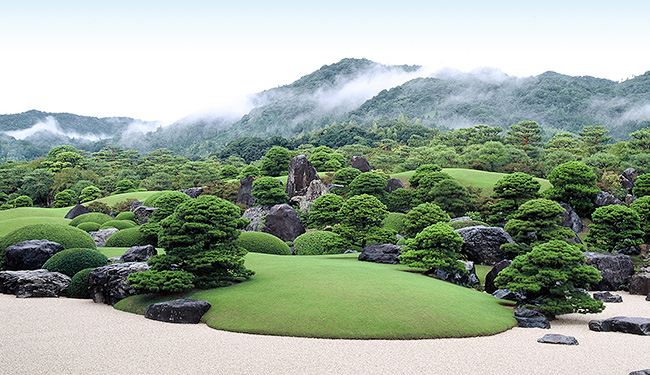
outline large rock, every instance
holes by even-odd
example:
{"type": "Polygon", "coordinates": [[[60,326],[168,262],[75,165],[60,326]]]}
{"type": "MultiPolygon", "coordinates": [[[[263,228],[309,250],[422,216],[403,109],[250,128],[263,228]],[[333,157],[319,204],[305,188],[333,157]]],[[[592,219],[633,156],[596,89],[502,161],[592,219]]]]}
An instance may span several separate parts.
{"type": "Polygon", "coordinates": [[[390,193],[400,188],[404,188],[405,187],[401,180],[400,180],[396,178],[390,178],[389,180],[388,178],[386,185],[383,189],[387,192],[390,193]]]}
{"type": "Polygon", "coordinates": [[[98,231],[90,232],[89,233],[89,234],[93,239],[97,247],[104,247],[107,240],[107,239],[118,231],[118,229],[114,228],[106,228],[108,229],[103,229],[98,231]]]}
{"type": "Polygon", "coordinates": [[[304,214],[308,214],[311,210],[312,205],[316,199],[323,195],[331,193],[325,184],[320,180],[313,180],[310,184],[304,195],[299,196],[295,196],[291,198],[290,202],[294,203],[298,203],[300,212],[304,214]]]}
{"type": "Polygon", "coordinates": [[[211,308],[211,304],[205,301],[187,298],[152,304],[147,307],[145,314],[145,318],[164,322],[177,323],[195,324],[199,323],[202,316],[211,308]]]}
{"type": "Polygon", "coordinates": [[[515,311],[515,313],[513,316],[517,321],[518,327],[527,328],[535,328],[550,329],[550,324],[547,318],[540,312],[530,309],[520,308],[515,311]]]}
{"type": "Polygon", "coordinates": [[[627,375],[650,375],[650,369],[646,369],[644,370],[640,370],[631,372],[627,375]]]}
{"type": "Polygon", "coordinates": [[[65,294],[72,279],[66,275],[56,272],[51,272],[44,269],[36,270],[14,271],[0,271],[0,293],[9,294],[15,294],[18,298],[39,297],[58,297],[65,294]]]}
{"type": "Polygon", "coordinates": [[[394,245],[390,244],[371,244],[363,248],[363,249],[359,256],[358,260],[372,262],[376,263],[395,264],[400,264],[398,257],[401,253],[403,246],[394,245]]]}
{"type": "Polygon", "coordinates": [[[597,268],[600,272],[602,279],[600,282],[591,286],[591,290],[607,290],[611,291],[618,290],[629,283],[634,271],[634,266],[632,261],[629,256],[621,254],[614,254],[595,252],[585,252],[586,264],[597,268]]]}
{"type": "Polygon", "coordinates": [[[181,192],[189,196],[190,198],[195,199],[200,195],[203,193],[203,187],[190,187],[192,188],[182,189],[178,191],[181,192]]]}
{"type": "Polygon", "coordinates": [[[518,292],[514,292],[508,289],[497,289],[497,290],[492,293],[492,294],[494,298],[507,300],[520,303],[521,302],[523,302],[526,298],[524,295],[518,292]]]}
{"type": "Polygon", "coordinates": [[[578,215],[569,204],[562,202],[561,201],[560,206],[566,210],[562,215],[562,220],[558,225],[569,228],[573,230],[573,232],[577,234],[581,232],[586,228],[584,224],[578,215]]]}
{"type": "Polygon", "coordinates": [[[622,296],[621,296],[617,294],[613,294],[608,291],[604,291],[600,292],[595,292],[593,293],[593,297],[595,300],[610,303],[623,303],[622,296]]]}
{"type": "Polygon", "coordinates": [[[158,254],[158,252],[154,246],[150,245],[145,245],[143,246],[134,246],[128,249],[120,258],[120,263],[133,262],[145,262],[150,259],[154,256],[158,254]]]}
{"type": "Polygon", "coordinates": [[[441,269],[435,269],[431,272],[439,279],[458,285],[463,286],[475,286],[480,284],[480,281],[477,276],[475,270],[474,263],[470,261],[466,262],[462,261],[464,265],[467,272],[465,275],[457,274],[459,273],[453,274],[449,273],[441,269]]]}
{"type": "Polygon", "coordinates": [[[567,345],[579,345],[577,339],[573,336],[567,336],[559,334],[546,334],[541,338],[536,341],[542,343],[556,344],[567,345]]]}
{"type": "Polygon", "coordinates": [[[144,202],[145,201],[133,201],[129,203],[130,210],[131,212],[135,211],[137,208],[142,206],[144,202]]]}
{"type": "Polygon", "coordinates": [[[490,294],[494,293],[498,288],[495,286],[494,281],[498,274],[500,272],[511,264],[511,260],[502,260],[495,264],[493,268],[486,274],[486,278],[484,287],[484,291],[490,294]]]}
{"type": "Polygon", "coordinates": [[[136,294],[135,289],[126,283],[129,274],[136,272],[146,271],[150,269],[146,262],[129,262],[123,263],[112,264],[94,269],[89,274],[89,288],[91,297],[95,303],[104,303],[112,305],[123,299],[136,294]]]}
{"type": "Polygon", "coordinates": [[[633,168],[629,168],[625,170],[624,170],[622,174],[618,177],[621,183],[621,187],[625,189],[628,189],[631,194],[633,187],[634,189],[636,179],[638,174],[636,170],[633,168]]]}
{"type": "Polygon", "coordinates": [[[136,222],[140,225],[146,223],[151,217],[154,211],[158,209],[159,208],[152,207],[140,206],[133,211],[135,216],[136,222]]]}
{"type": "Polygon", "coordinates": [[[240,179],[240,187],[237,194],[236,203],[245,205],[250,207],[254,206],[256,202],[256,198],[252,194],[252,185],[254,181],[254,176],[247,176],[247,177],[240,179]]]}
{"type": "Polygon", "coordinates": [[[294,209],[287,204],[280,204],[272,207],[269,212],[262,227],[262,231],[276,236],[284,241],[292,241],[301,234],[305,233],[305,229],[298,215],[294,209]]]}
{"type": "Polygon", "coordinates": [[[305,155],[299,155],[291,159],[288,169],[288,177],[286,187],[287,196],[290,198],[297,195],[304,195],[307,189],[313,180],[318,180],[320,179],[315,168],[305,155]]]}
{"type": "Polygon", "coordinates": [[[594,200],[595,208],[604,207],[604,206],[613,205],[623,205],[623,203],[617,198],[611,194],[607,192],[600,190],[602,191],[599,191],[595,199],[594,200]]]}
{"type": "Polygon", "coordinates": [[[619,316],[600,320],[593,320],[589,322],[589,329],[593,331],[604,332],[619,332],[650,336],[650,318],[640,317],[628,317],[619,316]]]}
{"type": "Polygon", "coordinates": [[[42,268],[43,264],[53,255],[65,249],[62,245],[44,239],[42,240],[31,240],[20,242],[5,249],[6,261],[6,268],[9,270],[34,270],[42,268]]]}
{"type": "Polygon", "coordinates": [[[646,266],[632,276],[629,285],[629,290],[630,294],[646,295],[650,294],[650,266],[646,266]]]}
{"type": "Polygon", "coordinates": [[[361,156],[353,156],[351,160],[351,167],[360,170],[363,174],[364,172],[368,172],[372,169],[371,168],[366,158],[361,156]]]}
{"type": "Polygon", "coordinates": [[[265,205],[257,205],[259,206],[252,207],[246,210],[242,216],[244,218],[250,220],[250,222],[244,230],[245,231],[261,231],[263,226],[264,220],[270,211],[271,206],[265,205]]]}
{"type": "Polygon", "coordinates": [[[86,207],[80,204],[78,204],[72,208],[65,216],[64,218],[69,219],[73,219],[80,215],[85,214],[90,212],[86,207]]]}
{"type": "Polygon", "coordinates": [[[506,243],[514,243],[511,237],[502,227],[469,226],[455,230],[463,239],[463,243],[462,252],[466,255],[469,260],[480,264],[493,265],[502,260],[506,259],[506,255],[501,251],[500,246],[506,243]]]}

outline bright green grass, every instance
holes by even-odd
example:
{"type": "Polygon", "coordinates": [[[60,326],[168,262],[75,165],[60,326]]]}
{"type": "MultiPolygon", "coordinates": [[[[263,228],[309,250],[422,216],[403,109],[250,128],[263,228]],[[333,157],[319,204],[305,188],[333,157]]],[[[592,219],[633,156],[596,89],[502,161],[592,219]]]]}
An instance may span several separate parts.
{"type": "MultiPolygon", "coordinates": [[[[128,199],[134,199],[139,201],[143,201],[147,198],[152,195],[161,192],[159,191],[146,191],[144,192],[137,192],[125,193],[113,195],[95,200],[96,201],[102,202],[110,206],[112,206],[120,202],[125,201],[128,199]]],[[[85,205],[95,201],[91,201],[83,204],[85,205]]],[[[170,192],[168,191],[162,191],[165,192],[170,192]]]]}
{"type": "MultiPolygon", "coordinates": [[[[249,280],[226,288],[189,292],[185,296],[209,301],[213,306],[203,318],[210,327],[230,331],[275,335],[332,338],[399,339],[462,337],[494,334],[508,329],[516,324],[511,311],[489,295],[410,272],[403,272],[408,267],[357,261],[355,254],[341,255],[292,257],[254,253],[246,255],[246,266],[257,273],[249,280]]],[[[143,295],[128,298],[115,305],[117,309],[143,314],[148,304],[178,297],[143,295]]]]}
{"type": "Polygon", "coordinates": [[[42,223],[53,224],[68,224],[70,220],[64,218],[65,214],[69,211],[69,208],[50,208],[24,207],[0,211],[0,238],[17,229],[27,225],[42,223]]]}
{"type": "Polygon", "coordinates": [[[494,267],[487,265],[475,265],[475,268],[476,274],[479,279],[481,283],[481,285],[485,285],[485,281],[487,273],[494,267]]]}
{"type": "MultiPolygon", "coordinates": [[[[96,249],[107,257],[107,258],[118,257],[122,256],[129,248],[130,247],[99,247],[96,249]]],[[[158,252],[159,255],[164,254],[164,249],[160,248],[157,248],[158,252]]]]}

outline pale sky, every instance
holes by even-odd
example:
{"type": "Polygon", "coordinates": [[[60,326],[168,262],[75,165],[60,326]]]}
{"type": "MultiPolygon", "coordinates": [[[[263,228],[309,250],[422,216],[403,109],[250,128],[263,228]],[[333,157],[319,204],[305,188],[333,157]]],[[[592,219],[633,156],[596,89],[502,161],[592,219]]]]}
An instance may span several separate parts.
{"type": "Polygon", "coordinates": [[[169,122],[199,112],[211,112],[230,109],[246,95],[290,83],[302,76],[347,57],[368,59],[385,64],[421,65],[433,70],[449,67],[467,72],[480,67],[496,67],[509,75],[522,77],[539,74],[550,70],[569,75],[588,75],[620,81],[650,71],[650,0],[635,0],[457,1],[320,1],[212,1],[206,0],[158,1],[74,1],[0,0],[0,114],[17,113],[32,109],[102,117],[122,116],[169,122]]]}

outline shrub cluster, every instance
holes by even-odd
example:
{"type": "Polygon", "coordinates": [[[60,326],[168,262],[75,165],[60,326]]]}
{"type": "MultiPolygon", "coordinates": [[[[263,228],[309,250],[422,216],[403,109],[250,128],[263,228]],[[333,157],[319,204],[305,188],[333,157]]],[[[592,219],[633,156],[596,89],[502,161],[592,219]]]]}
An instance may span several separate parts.
{"type": "Polygon", "coordinates": [[[128,211],[126,212],[122,212],[118,214],[115,218],[117,220],[129,220],[135,222],[135,214],[132,212],[128,211]]]}
{"type": "Polygon", "coordinates": [[[101,225],[100,229],[102,229],[115,228],[119,230],[131,228],[135,227],[136,225],[133,221],[129,220],[109,220],[101,225]]]}
{"type": "Polygon", "coordinates": [[[38,239],[46,239],[53,242],[59,243],[67,249],[72,248],[85,248],[96,249],[95,243],[92,237],[84,231],[75,227],[63,224],[32,224],[20,228],[6,235],[0,242],[0,249],[4,254],[4,249],[8,246],[24,241],[38,239]]]}
{"type": "Polygon", "coordinates": [[[150,244],[156,247],[158,242],[156,236],[151,236],[141,232],[139,227],[135,227],[131,228],[120,230],[108,238],[105,244],[106,247],[121,247],[142,246],[150,244]]]}
{"type": "Polygon", "coordinates": [[[89,291],[89,284],[88,282],[90,270],[96,269],[92,267],[86,268],[78,272],[72,277],[71,282],[68,288],[67,297],[72,298],[76,298],[85,299],[90,298],[89,291]]]}
{"type": "Polygon", "coordinates": [[[262,232],[242,232],[235,242],[235,244],[242,247],[250,252],[283,255],[291,255],[291,250],[287,244],[276,236],[262,232]]]}
{"type": "Polygon", "coordinates": [[[43,268],[53,272],[59,272],[71,277],[72,277],[78,272],[86,268],[95,268],[107,265],[108,264],[107,257],[99,252],[98,251],[84,248],[72,248],[58,252],[45,262],[43,268]]]}
{"type": "Polygon", "coordinates": [[[311,255],[334,254],[340,254],[346,249],[335,244],[340,243],[340,235],[329,231],[310,231],[299,236],[293,241],[295,255],[311,255]]]}
{"type": "Polygon", "coordinates": [[[91,212],[89,213],[83,214],[76,217],[69,222],[69,226],[70,225],[75,227],[81,223],[86,222],[93,222],[97,223],[101,225],[113,219],[112,217],[104,213],[96,212],[91,212]]]}
{"type": "Polygon", "coordinates": [[[84,222],[77,225],[77,228],[85,231],[88,232],[98,231],[99,230],[101,226],[99,223],[91,222],[84,222]]]}

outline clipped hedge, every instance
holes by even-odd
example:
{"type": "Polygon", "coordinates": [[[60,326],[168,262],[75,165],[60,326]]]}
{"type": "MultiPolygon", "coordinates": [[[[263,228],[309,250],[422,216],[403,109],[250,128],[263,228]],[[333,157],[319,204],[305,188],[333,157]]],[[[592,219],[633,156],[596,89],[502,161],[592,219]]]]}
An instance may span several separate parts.
{"type": "Polygon", "coordinates": [[[72,248],[58,252],[45,262],[43,268],[53,272],[59,272],[72,277],[80,271],[86,268],[95,268],[107,265],[108,263],[107,257],[98,251],[84,248],[72,248]]]}
{"type": "Polygon", "coordinates": [[[143,202],[143,206],[146,207],[155,207],[155,201],[161,196],[167,192],[158,192],[156,193],[155,193],[146,198],[143,202]]]}
{"type": "Polygon", "coordinates": [[[115,219],[116,220],[129,220],[135,222],[135,214],[132,212],[128,211],[126,212],[122,212],[117,215],[115,219]]]}
{"type": "Polygon", "coordinates": [[[106,222],[101,225],[100,229],[104,229],[115,228],[119,230],[121,230],[136,227],[136,225],[133,221],[127,220],[111,220],[106,222]]]}
{"type": "Polygon", "coordinates": [[[134,227],[120,230],[108,238],[105,244],[105,247],[123,247],[142,246],[150,244],[157,247],[157,237],[149,236],[141,232],[139,227],[134,227]]]}
{"type": "Polygon", "coordinates": [[[235,242],[239,246],[243,247],[250,252],[283,255],[291,255],[291,250],[287,244],[276,236],[262,232],[242,232],[235,242]]]}
{"type": "Polygon", "coordinates": [[[382,225],[383,228],[393,231],[396,233],[401,233],[405,229],[404,220],[405,214],[392,212],[388,214],[388,216],[383,220],[382,225]]]}
{"type": "Polygon", "coordinates": [[[24,241],[38,239],[46,239],[53,242],[59,243],[67,249],[72,248],[81,248],[96,249],[95,243],[92,237],[87,233],[81,229],[64,224],[33,224],[19,228],[5,236],[0,243],[0,250],[4,255],[4,249],[8,246],[24,241]]]}
{"type": "Polygon", "coordinates": [[[101,226],[99,223],[91,222],[84,222],[77,225],[77,228],[85,231],[86,232],[98,231],[99,230],[101,226]]]}
{"type": "Polygon", "coordinates": [[[80,215],[71,220],[69,224],[70,225],[75,227],[81,223],[88,222],[93,222],[97,223],[101,225],[108,221],[113,220],[113,218],[105,213],[97,212],[92,212],[80,215]]]}
{"type": "Polygon", "coordinates": [[[332,245],[338,242],[337,240],[341,238],[339,234],[328,231],[310,231],[299,236],[293,241],[295,255],[311,255],[334,254],[341,254],[345,249],[332,245]]]}
{"type": "Polygon", "coordinates": [[[72,277],[71,282],[68,288],[67,293],[67,297],[71,298],[90,299],[89,286],[88,280],[89,278],[89,272],[96,268],[90,267],[91,268],[86,268],[78,272],[72,277]]]}

